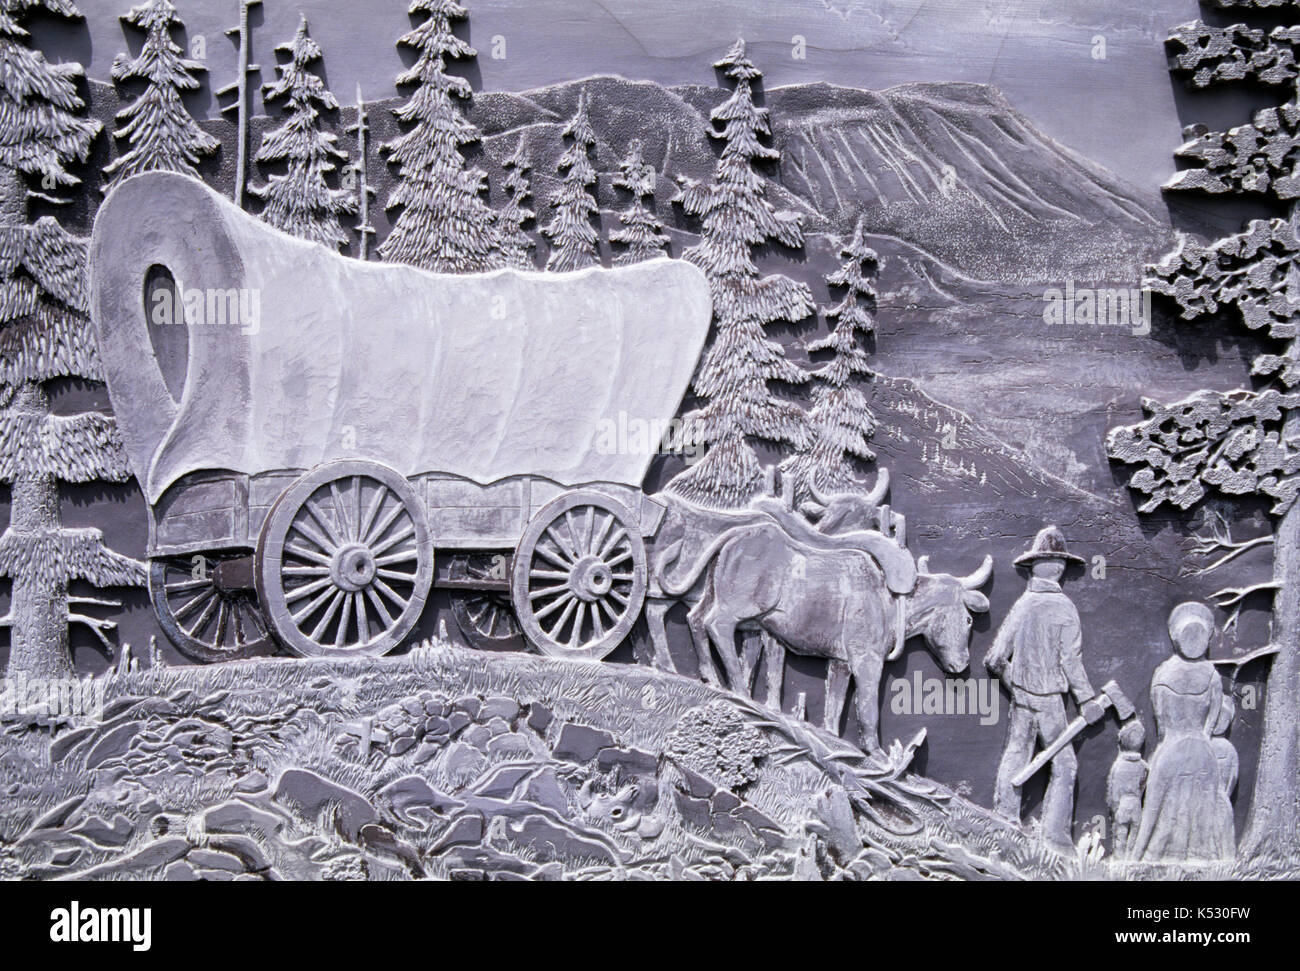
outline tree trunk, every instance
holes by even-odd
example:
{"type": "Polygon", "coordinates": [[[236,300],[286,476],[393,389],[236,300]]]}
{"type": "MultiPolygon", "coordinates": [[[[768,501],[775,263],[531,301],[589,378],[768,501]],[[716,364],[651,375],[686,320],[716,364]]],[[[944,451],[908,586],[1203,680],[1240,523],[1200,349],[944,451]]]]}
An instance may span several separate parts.
{"type": "Polygon", "coordinates": [[[0,225],[24,225],[27,220],[27,190],[22,177],[18,170],[9,166],[0,165],[0,225]]]}
{"type": "MultiPolygon", "coordinates": [[[[68,641],[68,590],[61,562],[37,562],[19,566],[12,580],[11,614],[12,618],[11,644],[7,673],[10,677],[22,675],[28,678],[61,679],[74,677],[68,641]]],[[[61,528],[58,483],[52,475],[38,474],[19,476],[12,484],[9,536],[12,540],[41,542],[47,548],[51,539],[57,542],[61,528]]],[[[30,382],[19,387],[14,399],[14,411],[31,415],[41,422],[49,416],[49,397],[38,383],[30,382]]],[[[21,442],[21,448],[40,449],[41,442],[21,442]]]]}

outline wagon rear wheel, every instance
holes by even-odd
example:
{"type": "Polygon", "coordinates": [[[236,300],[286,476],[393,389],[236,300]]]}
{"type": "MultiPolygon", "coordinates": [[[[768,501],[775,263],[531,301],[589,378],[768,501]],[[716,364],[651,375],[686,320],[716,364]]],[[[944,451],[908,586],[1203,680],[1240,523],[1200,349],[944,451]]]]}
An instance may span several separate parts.
{"type": "Polygon", "coordinates": [[[546,655],[598,660],[609,654],[627,635],[640,612],[646,591],[646,555],[644,543],[632,517],[619,503],[598,492],[581,490],[558,497],[539,511],[526,528],[515,557],[510,592],[519,622],[527,639],[546,655]]]}
{"type": "Polygon", "coordinates": [[[297,480],[277,501],[268,516],[259,541],[256,570],[258,591],[277,637],[292,651],[307,657],[381,655],[398,646],[422,613],[432,580],[434,552],[430,542],[426,518],[418,497],[406,479],[387,467],[366,461],[344,461],[318,467],[297,480]]]}
{"type": "Polygon", "coordinates": [[[264,653],[272,642],[252,584],[251,555],[246,552],[197,554],[153,559],[150,566],[149,591],[160,625],[167,636],[183,654],[196,661],[211,662],[240,659],[264,653]]]}

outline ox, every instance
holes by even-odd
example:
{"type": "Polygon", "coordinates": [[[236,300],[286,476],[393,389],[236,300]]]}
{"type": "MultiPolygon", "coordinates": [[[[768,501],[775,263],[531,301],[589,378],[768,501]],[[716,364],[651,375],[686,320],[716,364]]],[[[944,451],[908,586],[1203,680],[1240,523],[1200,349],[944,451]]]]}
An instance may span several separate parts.
{"type": "MultiPolygon", "coordinates": [[[[704,507],[667,494],[659,498],[667,500],[667,511],[655,539],[656,553],[652,559],[645,615],[652,651],[652,663],[661,670],[676,671],[667,646],[666,615],[674,602],[681,600],[692,604],[698,601],[701,591],[690,589],[677,596],[667,594],[660,581],[679,563],[694,563],[720,534],[734,527],[773,522],[774,500],[768,496],[757,499],[746,508],[733,510],[704,507]]],[[[822,533],[830,534],[869,529],[876,520],[881,501],[889,490],[889,470],[881,468],[872,489],[862,492],[823,493],[810,483],[811,500],[803,502],[798,509],[806,521],[822,533]]],[[[748,684],[757,665],[757,653],[746,644],[744,681],[748,684]]],[[[707,683],[720,684],[711,659],[701,659],[700,675],[707,683]]]]}
{"type": "MultiPolygon", "coordinates": [[[[738,525],[720,536],[679,578],[660,577],[665,593],[680,596],[704,577],[704,593],[687,618],[702,665],[712,646],[724,663],[731,686],[738,689],[744,678],[735,647],[736,630],[757,630],[795,653],[828,659],[829,671],[824,727],[837,734],[850,675],[857,685],[856,708],[863,745],[871,753],[881,750],[878,735],[880,681],[885,661],[896,654],[906,638],[919,635],[945,672],[956,675],[968,668],[971,615],[989,610],[989,600],[977,590],[991,576],[991,556],[969,577],[929,573],[926,557],[919,560],[910,592],[901,595],[873,554],[847,546],[858,533],[827,538],[825,546],[792,536],[778,522],[738,525]]],[[[782,665],[775,656],[768,659],[768,703],[778,706],[782,665]]]]}

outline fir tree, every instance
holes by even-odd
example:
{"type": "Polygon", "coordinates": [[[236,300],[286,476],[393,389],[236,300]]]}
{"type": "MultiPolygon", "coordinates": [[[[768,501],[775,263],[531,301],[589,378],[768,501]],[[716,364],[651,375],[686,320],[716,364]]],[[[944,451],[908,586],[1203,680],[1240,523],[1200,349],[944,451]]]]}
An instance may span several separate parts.
{"type": "Polygon", "coordinates": [[[249,190],[264,201],[262,216],[268,223],[297,237],[321,243],[336,249],[349,240],[340,223],[340,215],[354,213],[358,205],[351,192],[330,187],[326,178],[336,169],[334,159],[346,160],[347,156],[336,148],[337,136],[322,129],[322,112],[337,110],[338,104],[320,77],[307,68],[322,56],[321,48],[309,35],[305,15],[293,40],[276,48],[289,54],[288,62],[280,66],[280,79],[263,90],[266,100],[287,99],[284,124],[264,136],[255,160],[261,163],[286,162],[287,172],[270,176],[267,184],[249,190]]]}
{"type": "Polygon", "coordinates": [[[702,219],[702,241],[683,255],[706,271],[712,290],[716,333],[694,378],[693,389],[705,403],[684,417],[683,441],[707,445],[705,457],[672,481],[669,489],[689,499],[716,506],[742,506],[761,490],[765,476],[749,437],[802,448],[808,432],[800,407],[773,395],[768,382],[803,383],[808,374],[786,359],[781,345],[768,339],[763,327],[774,322],[802,320],[815,309],[808,287],[782,275],[759,276],[752,249],[773,240],[791,248],[803,245],[802,231],[796,214],[777,211],[766,197],[764,179],[754,166],[779,159],[779,152],[761,141],[770,135],[767,111],[754,103],[753,85],[762,75],[747,57],[741,40],[716,64],[736,85],[730,97],[711,112],[711,119],[723,127],[710,133],[725,142],[710,185],[683,178],[677,199],[687,212],[702,219]]]}
{"type": "Polygon", "coordinates": [[[562,135],[571,141],[556,166],[561,174],[561,183],[552,201],[555,216],[541,231],[551,242],[551,252],[547,261],[547,269],[560,272],[574,270],[596,264],[599,258],[597,249],[598,233],[593,221],[598,212],[598,204],[588,189],[596,183],[596,173],[588,155],[597,140],[589,119],[586,92],[580,94],[576,113],[563,129],[562,135]]]}
{"type": "Polygon", "coordinates": [[[133,59],[121,53],[113,60],[112,77],[119,83],[134,80],[145,80],[146,88],[134,102],[116,116],[121,127],[114,132],[114,138],[127,141],[128,150],[104,168],[113,185],[138,173],[156,170],[174,171],[197,177],[196,167],[202,158],[215,152],[221,146],[217,139],[203,130],[185,108],[181,92],[198,89],[199,83],[193,74],[207,69],[200,62],[184,58],[182,49],[172,40],[171,31],[182,26],[173,4],[167,0],[146,0],[121,18],[146,34],[140,54],[133,59]]]}
{"type": "MultiPolygon", "coordinates": [[[[1216,535],[1205,536],[1199,550],[1215,557],[1200,573],[1216,570],[1247,550],[1266,545],[1273,548],[1273,576],[1266,583],[1214,593],[1221,606],[1238,605],[1251,594],[1266,594],[1272,601],[1272,647],[1276,650],[1266,684],[1261,750],[1248,823],[1241,846],[1251,857],[1293,858],[1300,847],[1300,502],[1300,204],[1300,182],[1295,149],[1300,132],[1300,99],[1296,95],[1300,26],[1279,26],[1270,33],[1240,25],[1221,28],[1198,22],[1177,27],[1168,44],[1175,51],[1174,70],[1185,74],[1194,88],[1242,80],[1284,86],[1289,100],[1256,113],[1251,123],[1218,134],[1200,129],[1176,153],[1199,164],[1177,174],[1165,189],[1260,195],[1291,204],[1289,219],[1254,220],[1244,231],[1203,246],[1186,239],[1158,265],[1148,268],[1147,287],[1176,301],[1184,320],[1216,315],[1228,307],[1264,342],[1253,362],[1254,386],[1226,391],[1204,390],[1172,405],[1143,398],[1144,422],[1111,430],[1106,448],[1113,459],[1138,466],[1128,485],[1146,497],[1139,511],[1151,512],[1163,504],[1189,510],[1214,492],[1227,496],[1252,496],[1272,502],[1273,534],[1238,542],[1216,535]]],[[[1258,9],[1279,6],[1279,0],[1218,0],[1218,5],[1258,9]]]]}
{"type": "Polygon", "coordinates": [[[523,269],[535,269],[532,252],[536,244],[523,227],[536,215],[525,204],[531,194],[529,172],[531,168],[531,159],[522,136],[516,149],[502,165],[506,173],[503,185],[508,196],[504,206],[496,212],[495,216],[502,252],[507,265],[523,269]]]}
{"type": "Polygon", "coordinates": [[[620,164],[620,171],[613,183],[615,187],[629,192],[632,198],[631,205],[619,218],[624,228],[610,235],[611,241],[625,245],[626,249],[615,257],[615,265],[633,264],[665,255],[668,237],[661,232],[662,227],[652,210],[643,205],[643,198],[653,196],[655,185],[655,170],[643,161],[641,140],[632,140],[627,157],[620,164]]]}
{"type": "Polygon", "coordinates": [[[34,8],[74,18],[81,15],[69,0],[0,0],[0,63],[4,63],[6,83],[0,87],[0,251],[6,255],[0,266],[0,479],[11,486],[10,523],[0,539],[0,576],[12,579],[11,611],[0,623],[12,629],[8,674],[50,678],[72,677],[68,627],[72,622],[87,625],[106,644],[113,622],[75,612],[78,605],[117,606],[112,602],[70,596],[69,583],[80,579],[99,587],[144,583],[142,565],[107,549],[99,530],[64,528],[61,516],[59,482],[126,481],[130,473],[111,417],[99,413],[53,416],[46,382],[63,378],[100,378],[87,316],[86,245],[48,216],[27,224],[28,177],[38,177],[45,186],[71,186],[80,182],[66,167],[86,158],[101,125],[77,115],[85,108],[75,86],[83,71],[77,64],[48,64],[40,52],[29,49],[20,17],[34,8]]]}
{"type": "Polygon", "coordinates": [[[866,244],[863,221],[859,219],[852,239],[839,251],[844,264],[827,278],[828,286],[845,289],[845,297],[825,314],[835,324],[829,336],[808,346],[809,353],[832,351],[832,359],[814,372],[813,406],[809,415],[810,443],[806,450],[784,463],[783,471],[794,479],[796,499],[803,499],[811,485],[823,490],[840,490],[853,487],[857,482],[851,459],[870,461],[875,457],[868,444],[876,423],[861,384],[872,374],[868,357],[858,336],[871,334],[875,326],[869,309],[877,294],[868,277],[878,262],[877,253],[866,244]]]}
{"type": "Polygon", "coordinates": [[[389,197],[388,208],[402,207],[391,232],[379,249],[382,259],[410,264],[441,272],[473,272],[494,268],[501,260],[492,212],[483,196],[486,174],[479,168],[467,168],[460,147],[480,140],[480,133],[459,111],[453,99],[470,99],[472,89],[465,79],[447,74],[445,58],[473,58],[477,52],[453,33],[450,21],[466,17],[466,10],[452,0],[412,0],[409,13],[427,12],[430,16],[398,41],[418,52],[415,64],[396,79],[399,85],[418,85],[410,99],[394,113],[411,128],[382,148],[397,167],[400,181],[389,197]]]}

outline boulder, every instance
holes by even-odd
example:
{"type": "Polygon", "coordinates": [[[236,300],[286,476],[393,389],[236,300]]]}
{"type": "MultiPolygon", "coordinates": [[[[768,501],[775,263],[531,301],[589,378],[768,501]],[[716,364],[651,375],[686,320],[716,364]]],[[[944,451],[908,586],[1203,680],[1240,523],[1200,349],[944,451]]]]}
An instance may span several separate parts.
{"type": "Polygon", "coordinates": [[[95,768],[109,759],[124,755],[129,748],[132,739],[136,736],[143,724],[139,721],[129,721],[118,726],[105,734],[94,743],[87,757],[86,764],[87,769],[95,768]]]}
{"type": "Polygon", "coordinates": [[[554,757],[568,761],[584,764],[594,759],[601,750],[614,745],[616,740],[607,732],[572,723],[564,723],[553,751],[554,757]]]}
{"type": "Polygon", "coordinates": [[[363,796],[351,789],[326,779],[311,770],[290,767],[281,774],[273,795],[275,802],[297,812],[308,821],[315,821],[327,812],[332,813],[342,834],[348,839],[355,842],[361,827],[367,823],[377,821],[377,812],[363,796]]]}
{"type": "Polygon", "coordinates": [[[442,815],[462,806],[463,802],[436,789],[422,777],[417,775],[408,775],[389,783],[380,790],[377,796],[387,806],[400,821],[407,823],[428,823],[433,815],[442,815]]]}

